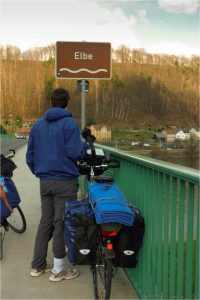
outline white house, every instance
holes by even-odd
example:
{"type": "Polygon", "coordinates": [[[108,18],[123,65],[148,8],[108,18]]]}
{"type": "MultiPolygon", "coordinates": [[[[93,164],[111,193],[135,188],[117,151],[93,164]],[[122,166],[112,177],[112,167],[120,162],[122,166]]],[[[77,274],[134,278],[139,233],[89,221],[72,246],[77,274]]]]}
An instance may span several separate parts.
{"type": "Polygon", "coordinates": [[[191,139],[190,138],[190,133],[183,132],[183,130],[180,130],[180,131],[176,133],[176,139],[181,140],[191,139]]]}
{"type": "Polygon", "coordinates": [[[196,140],[200,140],[200,131],[195,129],[196,128],[192,128],[190,131],[191,136],[193,136],[196,140]]]}

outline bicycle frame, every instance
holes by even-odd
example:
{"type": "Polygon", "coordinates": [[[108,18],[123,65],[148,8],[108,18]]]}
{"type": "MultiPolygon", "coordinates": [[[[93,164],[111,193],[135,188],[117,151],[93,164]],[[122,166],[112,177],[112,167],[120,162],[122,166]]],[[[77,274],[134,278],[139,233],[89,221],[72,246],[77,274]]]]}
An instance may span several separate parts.
{"type": "MultiPolygon", "coordinates": [[[[113,261],[115,257],[114,240],[118,233],[121,225],[117,223],[117,229],[109,228],[109,224],[103,224],[101,225],[97,225],[97,232],[96,249],[94,254],[92,258],[91,267],[93,278],[95,299],[110,299],[111,288],[112,284],[112,279],[118,269],[114,266],[113,261]]],[[[95,182],[113,182],[113,178],[109,177],[95,176],[98,175],[102,175],[104,171],[110,169],[108,164],[102,157],[97,159],[97,165],[88,165],[83,162],[84,170],[82,171],[88,175],[85,177],[86,181],[85,188],[88,192],[89,185],[95,182]]],[[[92,159],[95,161],[94,153],[94,149],[92,150],[93,155],[92,159]]],[[[119,163],[117,163],[117,167],[119,167],[119,163]]],[[[90,196],[86,193],[88,198],[90,196]]]]}

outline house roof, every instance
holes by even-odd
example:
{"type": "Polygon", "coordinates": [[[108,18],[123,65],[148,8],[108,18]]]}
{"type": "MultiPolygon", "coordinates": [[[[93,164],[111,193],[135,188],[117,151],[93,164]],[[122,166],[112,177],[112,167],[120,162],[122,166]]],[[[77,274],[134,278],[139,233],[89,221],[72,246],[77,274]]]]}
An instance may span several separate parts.
{"type": "Polygon", "coordinates": [[[29,134],[30,132],[30,128],[24,127],[22,127],[18,129],[18,132],[25,134],[29,134]]]}
{"type": "Polygon", "coordinates": [[[175,133],[177,134],[186,133],[182,130],[180,130],[175,133]]]}
{"type": "Polygon", "coordinates": [[[200,129],[198,128],[193,128],[188,132],[200,132],[200,129]]]}
{"type": "Polygon", "coordinates": [[[166,129],[165,130],[164,128],[163,133],[171,134],[175,134],[174,135],[180,130],[168,128],[166,129]]]}

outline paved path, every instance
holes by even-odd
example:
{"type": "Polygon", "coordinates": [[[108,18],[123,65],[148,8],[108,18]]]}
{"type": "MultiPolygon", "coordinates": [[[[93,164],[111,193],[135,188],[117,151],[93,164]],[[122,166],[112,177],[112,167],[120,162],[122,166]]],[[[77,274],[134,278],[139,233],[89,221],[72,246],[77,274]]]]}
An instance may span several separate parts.
{"type": "MultiPolygon", "coordinates": [[[[17,187],[22,200],[21,205],[27,220],[27,229],[25,233],[21,235],[15,233],[10,229],[6,234],[3,247],[4,253],[1,263],[1,299],[94,299],[93,294],[92,277],[88,266],[80,266],[80,276],[76,279],[59,282],[51,282],[48,280],[49,274],[47,273],[38,278],[33,278],[29,275],[35,236],[40,215],[39,182],[31,173],[25,163],[25,159],[26,145],[20,148],[17,152],[14,160],[18,167],[15,171],[13,179],[17,187]]],[[[138,299],[135,293],[122,270],[118,270],[117,274],[113,280],[111,299],[138,299]]],[[[48,260],[52,263],[52,258],[51,247],[49,247],[48,260]]]]}
{"type": "Polygon", "coordinates": [[[18,139],[15,137],[10,138],[12,137],[6,138],[7,137],[2,137],[0,138],[1,152],[2,154],[7,155],[9,153],[9,149],[17,149],[23,145],[27,143],[27,139],[18,139]]]}

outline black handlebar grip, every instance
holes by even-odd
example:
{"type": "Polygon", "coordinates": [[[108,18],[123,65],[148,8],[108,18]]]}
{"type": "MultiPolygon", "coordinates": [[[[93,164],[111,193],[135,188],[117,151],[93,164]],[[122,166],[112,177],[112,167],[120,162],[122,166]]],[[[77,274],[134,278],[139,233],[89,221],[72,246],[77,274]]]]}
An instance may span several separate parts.
{"type": "Polygon", "coordinates": [[[90,128],[85,127],[82,131],[81,133],[82,137],[86,139],[87,141],[88,136],[92,135],[91,134],[91,132],[90,128]]]}
{"type": "Polygon", "coordinates": [[[96,153],[95,148],[93,144],[94,141],[92,137],[90,136],[88,136],[87,139],[87,141],[91,150],[92,156],[96,156],[96,153]]]}
{"type": "Polygon", "coordinates": [[[120,168],[120,161],[116,159],[109,159],[108,164],[109,168],[120,168]]]}

